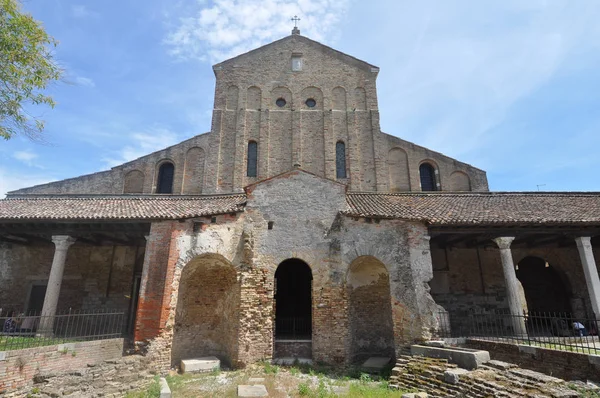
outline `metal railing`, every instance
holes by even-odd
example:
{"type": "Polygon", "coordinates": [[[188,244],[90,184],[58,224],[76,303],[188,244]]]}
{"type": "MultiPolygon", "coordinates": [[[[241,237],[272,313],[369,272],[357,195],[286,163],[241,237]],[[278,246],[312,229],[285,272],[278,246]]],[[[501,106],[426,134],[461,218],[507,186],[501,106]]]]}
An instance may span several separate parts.
{"type": "Polygon", "coordinates": [[[310,317],[276,317],[276,322],[275,337],[278,339],[311,339],[311,334],[312,326],[310,317]]]}
{"type": "Polygon", "coordinates": [[[11,315],[3,314],[0,318],[0,351],[28,348],[72,342],[98,340],[122,337],[124,331],[126,318],[124,312],[100,310],[96,311],[76,311],[71,311],[51,316],[45,316],[29,314],[11,315]]]}
{"type": "Polygon", "coordinates": [[[566,313],[542,313],[538,312],[525,315],[515,315],[504,313],[473,313],[460,316],[450,314],[446,312],[437,313],[438,328],[436,337],[445,338],[454,337],[475,338],[485,340],[529,345],[552,349],[590,354],[600,355],[600,342],[598,334],[600,322],[595,317],[583,318],[576,318],[566,313]]]}

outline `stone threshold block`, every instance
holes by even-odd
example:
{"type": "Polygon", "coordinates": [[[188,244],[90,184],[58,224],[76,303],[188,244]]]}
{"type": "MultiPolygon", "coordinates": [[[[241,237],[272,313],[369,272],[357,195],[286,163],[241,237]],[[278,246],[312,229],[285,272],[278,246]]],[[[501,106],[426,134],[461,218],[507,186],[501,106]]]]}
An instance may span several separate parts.
{"type": "Polygon", "coordinates": [[[263,385],[238,385],[238,397],[242,398],[263,397],[267,397],[268,393],[266,387],[263,385]]]}
{"type": "Polygon", "coordinates": [[[382,371],[390,362],[392,358],[390,357],[369,357],[362,365],[362,369],[367,372],[376,373],[382,371]]]}
{"type": "Polygon", "coordinates": [[[165,378],[161,376],[160,381],[160,398],[171,398],[171,391],[165,378]]]}
{"type": "Polygon", "coordinates": [[[217,357],[211,356],[213,357],[205,357],[193,359],[186,359],[181,361],[181,369],[182,373],[195,372],[209,372],[221,369],[220,368],[220,361],[217,357]]]}

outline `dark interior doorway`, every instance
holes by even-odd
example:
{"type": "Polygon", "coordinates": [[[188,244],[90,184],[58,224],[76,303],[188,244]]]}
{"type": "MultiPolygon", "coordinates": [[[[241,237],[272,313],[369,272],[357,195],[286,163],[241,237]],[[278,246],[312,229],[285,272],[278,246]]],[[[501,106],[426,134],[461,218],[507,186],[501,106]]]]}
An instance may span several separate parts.
{"type": "Polygon", "coordinates": [[[312,338],[312,273],[309,266],[301,260],[297,259],[289,259],[282,262],[278,267],[275,274],[275,286],[276,290],[275,295],[275,339],[286,339],[309,340],[312,338]]]}
{"type": "Polygon", "coordinates": [[[523,287],[527,303],[527,307],[530,314],[554,312],[561,313],[571,313],[568,291],[561,277],[555,268],[545,260],[539,257],[528,256],[519,262],[516,274],[523,287]]]}
{"type": "Polygon", "coordinates": [[[26,310],[26,314],[31,315],[37,315],[41,314],[43,307],[47,285],[33,285],[31,287],[30,294],[26,310]]]}

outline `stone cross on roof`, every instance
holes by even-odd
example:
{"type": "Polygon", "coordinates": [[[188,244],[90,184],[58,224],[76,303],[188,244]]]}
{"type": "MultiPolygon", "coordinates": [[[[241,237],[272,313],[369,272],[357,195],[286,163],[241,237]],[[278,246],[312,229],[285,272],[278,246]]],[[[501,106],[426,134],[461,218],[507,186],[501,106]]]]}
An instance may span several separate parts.
{"type": "Polygon", "coordinates": [[[300,31],[297,26],[297,22],[301,20],[301,19],[296,16],[298,15],[296,15],[290,20],[294,22],[294,27],[292,31],[292,34],[300,34],[300,31]]]}

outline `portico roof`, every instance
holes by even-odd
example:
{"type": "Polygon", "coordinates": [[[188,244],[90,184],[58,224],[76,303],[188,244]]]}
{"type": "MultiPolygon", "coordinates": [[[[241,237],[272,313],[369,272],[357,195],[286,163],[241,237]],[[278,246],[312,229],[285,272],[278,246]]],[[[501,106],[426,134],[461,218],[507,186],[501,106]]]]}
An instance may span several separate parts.
{"type": "Polygon", "coordinates": [[[134,220],[173,219],[189,218],[243,211],[246,200],[246,195],[234,194],[236,195],[200,196],[180,196],[146,195],[135,196],[127,195],[109,196],[96,196],[92,195],[82,196],[65,196],[59,195],[35,197],[30,196],[0,200],[0,221],[28,220],[134,220]]]}
{"type": "Polygon", "coordinates": [[[446,193],[401,193],[393,194],[371,193],[347,193],[348,210],[342,213],[350,216],[373,217],[422,221],[430,225],[441,226],[462,225],[466,226],[489,225],[600,225],[600,192],[535,192],[529,193],[525,192],[515,193],[510,192],[446,193]]]}

